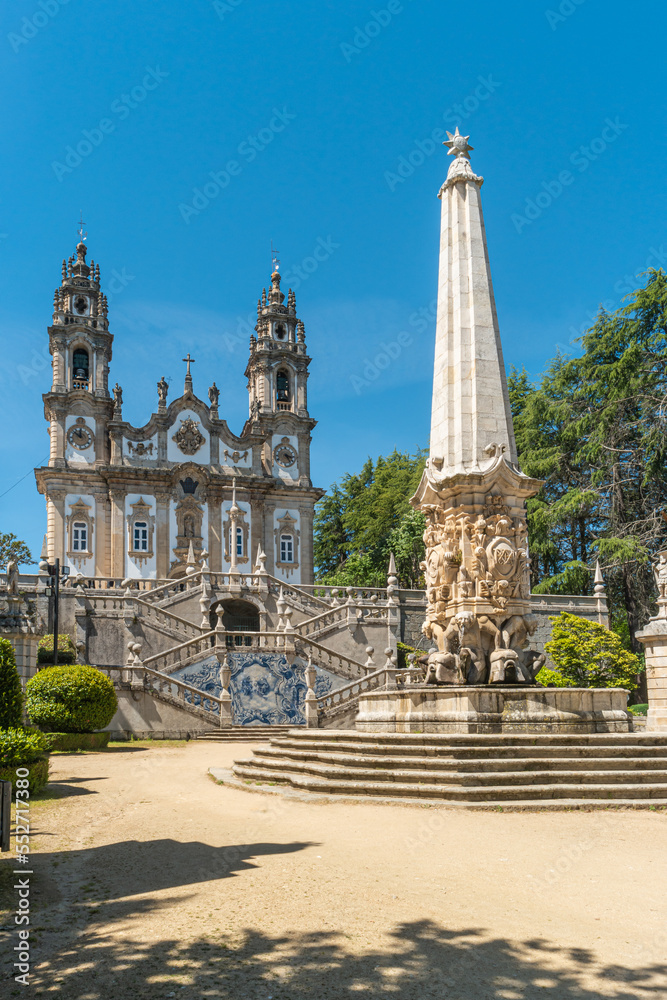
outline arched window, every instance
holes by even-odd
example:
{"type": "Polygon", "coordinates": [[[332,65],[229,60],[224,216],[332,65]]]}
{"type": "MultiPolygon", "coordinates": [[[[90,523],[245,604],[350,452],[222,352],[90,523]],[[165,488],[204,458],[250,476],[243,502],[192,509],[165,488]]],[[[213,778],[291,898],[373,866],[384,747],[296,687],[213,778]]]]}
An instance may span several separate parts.
{"type": "Polygon", "coordinates": [[[72,526],[72,552],[87,552],[87,524],[84,522],[74,522],[72,526]]]}
{"type": "Polygon", "coordinates": [[[144,521],[135,521],[133,532],[133,543],[135,552],[148,552],[148,523],[144,521]]]}
{"type": "Polygon", "coordinates": [[[88,389],[89,379],[89,356],[87,351],[82,348],[76,348],[73,353],[72,368],[72,386],[74,389],[79,388],[88,389]]]}
{"type": "Polygon", "coordinates": [[[291,409],[291,402],[290,383],[289,376],[286,370],[280,369],[276,375],[276,397],[277,409],[287,410],[291,409]]]}

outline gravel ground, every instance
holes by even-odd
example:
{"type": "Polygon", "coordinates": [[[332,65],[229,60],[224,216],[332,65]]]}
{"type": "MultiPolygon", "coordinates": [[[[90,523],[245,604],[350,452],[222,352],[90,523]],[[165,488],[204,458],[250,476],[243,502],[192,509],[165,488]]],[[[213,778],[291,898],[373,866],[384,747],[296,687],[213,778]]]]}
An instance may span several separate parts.
{"type": "MultiPolygon", "coordinates": [[[[12,982],[12,949],[17,940],[11,914],[3,918],[5,996],[36,995],[88,1000],[221,997],[236,1000],[285,1000],[344,998],[358,995],[415,1000],[533,1000],[591,1000],[598,997],[663,1000],[667,995],[667,816],[664,812],[476,813],[415,806],[334,803],[310,804],[216,785],[206,771],[251,755],[252,745],[185,744],[117,744],[105,752],[54,756],[49,798],[32,803],[32,966],[29,989],[12,982]]],[[[3,858],[3,905],[15,907],[11,859],[3,858]]]]}

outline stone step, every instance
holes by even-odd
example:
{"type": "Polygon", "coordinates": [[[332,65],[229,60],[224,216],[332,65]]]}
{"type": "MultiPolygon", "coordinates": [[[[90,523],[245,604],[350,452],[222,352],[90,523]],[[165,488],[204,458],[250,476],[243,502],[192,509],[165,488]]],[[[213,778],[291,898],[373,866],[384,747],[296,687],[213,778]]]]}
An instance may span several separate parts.
{"type": "Polygon", "coordinates": [[[644,746],[667,747],[667,734],[650,733],[542,734],[514,734],[400,733],[364,733],[351,730],[324,730],[305,728],[301,730],[290,730],[290,738],[305,742],[327,743],[352,742],[359,746],[375,748],[394,745],[422,747],[426,745],[433,748],[443,746],[475,748],[509,747],[606,746],[644,746]]]}
{"type": "Polygon", "coordinates": [[[480,786],[476,787],[430,783],[409,783],[398,781],[381,781],[325,778],[310,774],[300,774],[254,766],[254,762],[239,762],[234,765],[234,774],[247,783],[288,784],[297,789],[335,795],[352,795],[443,800],[455,802],[494,802],[500,804],[525,800],[535,802],[563,799],[587,801],[592,800],[612,802],[617,799],[634,804],[639,800],[648,805],[667,805],[667,783],[649,783],[587,784],[579,782],[569,782],[546,784],[480,786]]]}
{"type": "Polygon", "coordinates": [[[596,755],[557,757],[544,756],[536,757],[517,756],[509,757],[496,755],[492,758],[461,759],[456,756],[427,756],[423,755],[410,757],[368,754],[361,755],[335,751],[300,749],[290,749],[283,746],[278,747],[273,744],[262,751],[262,759],[274,760],[328,763],[351,768],[370,767],[377,769],[419,769],[451,771],[462,773],[479,771],[482,766],[485,771],[524,771],[547,770],[560,771],[567,770],[578,771],[591,770],[606,771],[642,769],[667,771],[667,755],[650,757],[642,756],[619,756],[609,757],[596,755]]]}
{"type": "Polygon", "coordinates": [[[293,727],[269,726],[240,726],[231,728],[215,729],[197,734],[194,738],[198,740],[217,742],[268,742],[274,739],[278,733],[289,731],[293,727]]]}
{"type": "Polygon", "coordinates": [[[667,784],[667,769],[656,770],[582,771],[498,771],[486,770],[473,772],[445,771],[428,770],[428,765],[420,769],[407,770],[396,768],[391,770],[358,765],[352,769],[334,764],[295,760],[273,759],[262,750],[256,752],[252,760],[237,762],[234,768],[248,766],[260,770],[264,768],[275,770],[277,762],[282,772],[293,774],[311,774],[331,780],[346,780],[428,785],[438,784],[459,785],[471,788],[492,785],[518,785],[564,783],[595,784],[646,783],[667,784]]]}
{"type": "Polygon", "coordinates": [[[617,743],[611,746],[592,745],[584,746],[573,744],[566,746],[550,746],[546,745],[520,747],[501,744],[490,746],[468,746],[445,744],[432,745],[402,743],[398,744],[366,746],[357,742],[349,735],[347,740],[328,740],[325,729],[317,742],[307,739],[301,740],[291,734],[276,738],[274,745],[281,750],[306,754],[320,752],[372,755],[378,760],[394,756],[439,759],[443,758],[464,761],[487,760],[492,752],[495,758],[506,760],[583,759],[601,759],[654,758],[667,760],[667,744],[659,746],[617,743]]]}

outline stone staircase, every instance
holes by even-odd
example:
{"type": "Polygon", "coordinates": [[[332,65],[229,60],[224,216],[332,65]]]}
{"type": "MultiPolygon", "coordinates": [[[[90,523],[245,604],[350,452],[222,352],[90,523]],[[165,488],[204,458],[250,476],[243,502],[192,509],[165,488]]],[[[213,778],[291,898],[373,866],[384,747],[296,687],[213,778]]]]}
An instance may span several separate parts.
{"type": "Polygon", "coordinates": [[[232,772],[239,782],[287,784],[304,793],[350,797],[380,797],[387,800],[407,800],[479,808],[585,808],[615,806],[667,809],[667,736],[648,733],[619,734],[506,736],[451,734],[365,734],[352,731],[326,731],[308,729],[273,738],[269,746],[256,749],[252,758],[235,762],[232,772]]]}
{"type": "Polygon", "coordinates": [[[238,726],[234,725],[229,728],[223,729],[213,729],[209,731],[197,734],[194,739],[218,743],[241,742],[267,742],[276,737],[288,734],[293,728],[289,726],[273,725],[256,726],[258,725],[238,726]]]}

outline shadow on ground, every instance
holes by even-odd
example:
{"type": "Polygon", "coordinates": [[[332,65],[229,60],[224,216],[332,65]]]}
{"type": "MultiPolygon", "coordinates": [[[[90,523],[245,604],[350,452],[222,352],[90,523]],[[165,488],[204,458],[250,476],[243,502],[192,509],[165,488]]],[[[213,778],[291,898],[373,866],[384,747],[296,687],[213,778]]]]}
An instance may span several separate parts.
{"type": "MultiPolygon", "coordinates": [[[[198,842],[182,842],[170,839],[148,841],[127,841],[87,848],[58,852],[39,852],[37,866],[44,873],[54,870],[54,866],[62,865],[61,871],[75,870],[87,884],[95,885],[107,899],[118,899],[232,877],[240,872],[257,867],[250,859],[268,855],[293,853],[315,845],[309,842],[235,844],[216,847],[198,842]]],[[[72,899],[72,907],[74,911],[86,901],[72,899]]]]}
{"type": "MultiPolygon", "coordinates": [[[[213,934],[207,940],[181,941],[175,933],[158,942],[125,939],[121,942],[109,938],[109,924],[97,932],[93,923],[73,945],[40,967],[31,980],[33,995],[57,994],[65,1000],[106,1000],[115,996],[152,1000],[165,997],[193,998],[214,997],[253,1000],[338,1000],[359,995],[406,1000],[568,1000],[633,1000],[665,997],[665,966],[650,965],[636,972],[621,965],[600,967],[593,954],[583,949],[559,949],[546,940],[513,941],[489,938],[481,930],[450,931],[428,920],[397,925],[389,934],[382,950],[366,950],[363,955],[352,954],[347,934],[333,932],[274,936],[247,929],[233,941],[213,934]]],[[[154,909],[155,904],[143,899],[136,910],[154,909]]],[[[111,915],[98,914],[99,922],[111,915]]],[[[157,906],[170,906],[163,899],[157,906]]]]}

